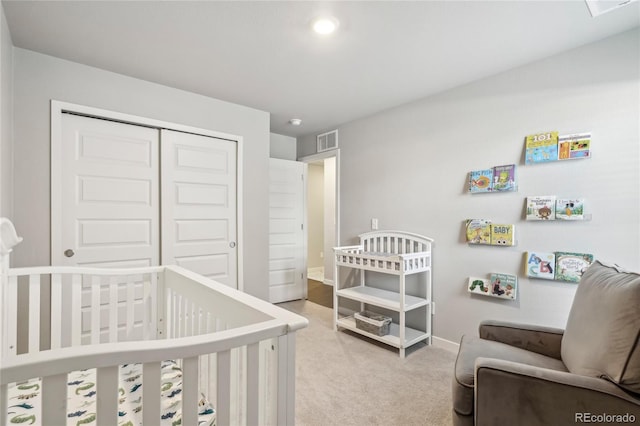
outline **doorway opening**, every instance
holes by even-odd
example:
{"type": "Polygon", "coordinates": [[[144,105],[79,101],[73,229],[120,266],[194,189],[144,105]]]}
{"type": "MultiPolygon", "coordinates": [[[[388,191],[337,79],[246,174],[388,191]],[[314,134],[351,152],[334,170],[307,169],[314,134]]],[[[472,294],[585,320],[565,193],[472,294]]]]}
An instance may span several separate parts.
{"type": "Polygon", "coordinates": [[[301,158],[300,160],[308,164],[307,185],[307,275],[308,288],[307,296],[310,301],[329,307],[333,307],[334,262],[333,249],[339,241],[339,150],[336,149],[301,158]]]}

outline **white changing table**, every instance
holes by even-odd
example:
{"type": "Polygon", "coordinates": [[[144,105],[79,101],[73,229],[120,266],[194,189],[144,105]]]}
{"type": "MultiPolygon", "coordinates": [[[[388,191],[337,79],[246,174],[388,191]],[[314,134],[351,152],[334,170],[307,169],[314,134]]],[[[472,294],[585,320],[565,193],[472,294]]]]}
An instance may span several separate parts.
{"type": "Polygon", "coordinates": [[[373,231],[360,235],[360,245],[334,248],[335,255],[334,294],[334,329],[345,328],[400,349],[400,357],[405,358],[405,349],[421,341],[431,344],[432,317],[433,312],[431,250],[433,239],[416,234],[399,231],[373,231]],[[340,299],[349,299],[360,303],[360,310],[364,310],[368,307],[377,307],[398,313],[399,322],[391,322],[389,335],[379,336],[357,328],[354,316],[340,313],[340,299]],[[395,292],[367,285],[367,271],[377,272],[397,276],[398,282],[395,292]],[[359,270],[359,285],[347,287],[340,279],[340,268],[350,268],[359,270]],[[407,293],[405,278],[409,275],[421,273],[425,275],[418,293],[412,294],[407,293]],[[424,320],[424,327],[414,328],[406,326],[406,318],[407,312],[422,309],[417,315],[424,320]]]}

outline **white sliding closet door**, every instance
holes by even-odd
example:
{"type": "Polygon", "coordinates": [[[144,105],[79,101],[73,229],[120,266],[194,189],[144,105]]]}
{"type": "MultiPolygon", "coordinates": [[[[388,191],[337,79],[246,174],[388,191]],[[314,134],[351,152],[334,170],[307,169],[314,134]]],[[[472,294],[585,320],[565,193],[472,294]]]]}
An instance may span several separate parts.
{"type": "Polygon", "coordinates": [[[269,302],[276,303],[305,298],[307,293],[306,270],[306,213],[305,209],[307,164],[299,162],[270,158],[269,193],[269,302]]]}
{"type": "Polygon", "coordinates": [[[162,208],[162,264],[176,264],[237,289],[237,183],[236,172],[237,142],[169,130],[161,130],[162,208]]]}
{"type": "Polygon", "coordinates": [[[59,173],[52,177],[54,184],[52,188],[52,264],[57,265],[77,265],[107,267],[131,267],[159,265],[159,187],[158,130],[150,128],[79,116],[64,113],[62,117],[62,135],[59,153],[59,173]]]}

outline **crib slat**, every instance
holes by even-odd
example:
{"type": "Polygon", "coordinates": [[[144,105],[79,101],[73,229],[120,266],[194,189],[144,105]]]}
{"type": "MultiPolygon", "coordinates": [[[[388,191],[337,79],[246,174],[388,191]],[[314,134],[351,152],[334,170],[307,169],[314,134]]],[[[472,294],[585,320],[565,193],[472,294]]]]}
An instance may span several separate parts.
{"type": "Polygon", "coordinates": [[[58,375],[43,377],[42,384],[42,418],[47,420],[47,424],[56,425],[65,425],[67,418],[67,374],[58,375]]]}
{"type": "Polygon", "coordinates": [[[111,426],[118,424],[118,384],[119,366],[97,368],[97,426],[111,426]]]}
{"type": "Polygon", "coordinates": [[[259,384],[260,362],[260,342],[248,344],[247,349],[247,425],[256,425],[260,424],[259,419],[259,384]]]}
{"type": "Polygon", "coordinates": [[[114,343],[118,341],[118,292],[119,286],[117,277],[113,276],[110,278],[109,289],[109,342],[114,343]]]}
{"type": "Polygon", "coordinates": [[[91,276],[91,331],[91,344],[100,344],[100,291],[101,285],[99,276],[91,276]]]}
{"type": "Polygon", "coordinates": [[[127,280],[126,303],[126,333],[127,341],[131,341],[133,339],[134,317],[134,310],[135,288],[135,284],[132,276],[129,276],[127,280]]]}
{"type": "Polygon", "coordinates": [[[217,353],[217,381],[216,402],[215,406],[217,411],[216,418],[216,423],[220,425],[226,425],[230,424],[230,414],[231,400],[230,396],[231,376],[231,353],[228,349],[227,351],[222,351],[217,353]]]}
{"type": "Polygon", "coordinates": [[[149,340],[150,336],[150,281],[143,276],[143,322],[142,326],[143,338],[145,340],[149,340]]]}
{"type": "Polygon", "coordinates": [[[39,351],[40,329],[40,275],[29,275],[29,352],[34,353],[39,351]]]}
{"type": "Polygon", "coordinates": [[[158,362],[143,363],[143,381],[144,385],[142,399],[143,397],[143,425],[160,425],[161,409],[161,363],[158,362]]]}
{"type": "Polygon", "coordinates": [[[6,316],[4,323],[7,328],[5,335],[7,340],[5,342],[3,349],[6,348],[6,353],[3,352],[2,355],[16,355],[17,351],[17,294],[18,280],[16,276],[11,276],[9,279],[9,285],[6,291],[7,298],[5,302],[6,316]]]}
{"type": "Polygon", "coordinates": [[[51,279],[51,349],[57,349],[61,347],[62,327],[62,278],[60,274],[52,274],[51,279]]]}
{"type": "Polygon", "coordinates": [[[150,294],[150,319],[149,323],[150,331],[150,337],[155,340],[158,336],[158,309],[157,294],[159,290],[158,283],[158,278],[157,273],[151,273],[150,294]]]}
{"type": "Polygon", "coordinates": [[[198,425],[198,404],[199,400],[198,389],[198,358],[196,355],[195,357],[184,358],[182,368],[183,372],[182,397],[182,424],[187,425],[198,425]]]}
{"type": "Polygon", "coordinates": [[[82,276],[75,273],[72,277],[71,293],[72,291],[71,300],[71,346],[77,346],[81,345],[81,296],[82,276]]]}

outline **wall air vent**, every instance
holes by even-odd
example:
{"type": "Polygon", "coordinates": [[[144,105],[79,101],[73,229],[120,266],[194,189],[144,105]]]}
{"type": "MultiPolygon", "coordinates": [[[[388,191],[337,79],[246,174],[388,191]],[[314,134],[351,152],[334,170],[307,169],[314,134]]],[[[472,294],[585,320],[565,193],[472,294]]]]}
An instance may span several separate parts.
{"type": "Polygon", "coordinates": [[[317,136],[317,152],[321,152],[339,148],[338,147],[338,129],[318,135],[317,136]]]}
{"type": "Polygon", "coordinates": [[[596,17],[602,14],[632,3],[636,2],[638,0],[585,0],[589,9],[589,11],[592,17],[596,17]]]}

